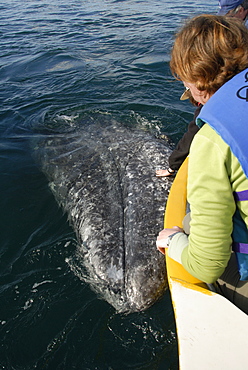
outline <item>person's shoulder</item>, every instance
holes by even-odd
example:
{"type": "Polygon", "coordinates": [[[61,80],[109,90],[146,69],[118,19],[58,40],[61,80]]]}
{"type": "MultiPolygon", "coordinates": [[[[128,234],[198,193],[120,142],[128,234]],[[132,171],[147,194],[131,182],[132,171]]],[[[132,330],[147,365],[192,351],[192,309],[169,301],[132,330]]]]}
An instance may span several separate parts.
{"type": "Polygon", "coordinates": [[[223,152],[221,153],[225,156],[229,154],[230,148],[227,144],[217,132],[207,124],[204,124],[195,136],[194,142],[192,146],[193,149],[198,151],[199,150],[211,150],[216,150],[219,152],[223,152]]]}
{"type": "Polygon", "coordinates": [[[223,140],[221,136],[208,124],[204,124],[199,131],[197,135],[199,135],[203,137],[205,137],[214,143],[219,145],[223,145],[223,143],[226,147],[227,145],[223,140]]]}

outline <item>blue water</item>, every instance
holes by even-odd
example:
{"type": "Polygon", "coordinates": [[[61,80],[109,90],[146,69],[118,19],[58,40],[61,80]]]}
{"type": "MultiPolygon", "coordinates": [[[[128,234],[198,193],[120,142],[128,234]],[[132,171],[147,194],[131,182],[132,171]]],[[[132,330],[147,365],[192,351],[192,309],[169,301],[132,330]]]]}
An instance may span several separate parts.
{"type": "Polygon", "coordinates": [[[125,316],[116,313],[110,305],[97,297],[95,293],[72,272],[67,262],[77,246],[75,235],[67,222],[67,218],[58,207],[48,187],[47,180],[37,167],[32,157],[29,143],[36,130],[40,128],[72,124],[83,113],[90,115],[94,112],[107,113],[122,123],[136,124],[151,128],[159,134],[168,135],[174,144],[180,138],[192,116],[193,109],[188,102],[183,102],[178,99],[182,91],[182,85],[171,77],[169,66],[169,55],[175,31],[185,18],[202,12],[215,13],[217,9],[217,1],[211,0],[204,4],[200,1],[130,0],[73,0],[69,2],[64,0],[7,0],[0,2],[0,48],[1,52],[0,89],[0,203],[1,207],[0,258],[0,369],[35,369],[64,370],[81,369],[117,370],[138,369],[178,369],[178,355],[175,325],[169,292],[158,302],[146,311],[125,316]]]}

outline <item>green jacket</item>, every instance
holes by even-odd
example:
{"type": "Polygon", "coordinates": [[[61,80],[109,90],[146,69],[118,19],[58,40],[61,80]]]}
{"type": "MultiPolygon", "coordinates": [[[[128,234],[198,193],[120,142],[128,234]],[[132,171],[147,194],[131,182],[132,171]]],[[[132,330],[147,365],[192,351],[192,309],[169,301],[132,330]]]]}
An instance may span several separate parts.
{"type": "MultiPolygon", "coordinates": [[[[199,279],[207,283],[212,283],[218,279],[224,271],[230,258],[232,240],[231,236],[233,228],[232,218],[236,208],[236,204],[233,195],[233,191],[242,191],[248,189],[248,181],[237,159],[230,150],[230,148],[214,130],[206,123],[195,136],[191,145],[189,158],[188,181],[187,197],[190,204],[191,211],[190,234],[189,238],[184,234],[180,233],[175,235],[172,239],[169,248],[169,255],[173,258],[182,263],[186,270],[199,279]]],[[[242,217],[248,227],[248,201],[244,201],[236,203],[239,209],[242,217]]]]}

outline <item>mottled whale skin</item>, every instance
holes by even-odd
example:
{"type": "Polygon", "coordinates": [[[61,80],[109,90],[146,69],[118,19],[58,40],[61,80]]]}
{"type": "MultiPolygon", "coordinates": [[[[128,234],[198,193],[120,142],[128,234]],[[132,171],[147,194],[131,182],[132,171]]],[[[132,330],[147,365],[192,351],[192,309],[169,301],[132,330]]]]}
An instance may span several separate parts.
{"type": "Polygon", "coordinates": [[[49,180],[50,187],[57,201],[67,214],[78,240],[76,255],[71,260],[71,267],[77,275],[88,282],[93,290],[112,305],[119,312],[129,313],[144,310],[153,304],[164,292],[167,287],[166,271],[164,258],[156,249],[156,236],[163,226],[164,208],[171,183],[170,179],[159,179],[155,177],[155,168],[166,166],[171,150],[165,141],[157,139],[145,130],[126,127],[109,118],[103,122],[94,122],[82,126],[74,132],[44,135],[39,141],[35,151],[43,172],[45,173],[49,180]]]}

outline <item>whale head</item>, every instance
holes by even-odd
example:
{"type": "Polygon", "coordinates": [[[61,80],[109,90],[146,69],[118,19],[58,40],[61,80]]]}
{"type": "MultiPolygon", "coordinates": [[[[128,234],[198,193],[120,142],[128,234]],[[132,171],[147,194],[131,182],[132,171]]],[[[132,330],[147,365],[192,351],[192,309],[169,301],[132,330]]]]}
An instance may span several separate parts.
{"type": "Polygon", "coordinates": [[[118,312],[128,313],[144,310],[150,306],[163,294],[167,287],[165,259],[156,249],[155,243],[157,234],[163,227],[164,208],[171,183],[170,179],[161,180],[155,177],[155,168],[167,166],[171,150],[167,142],[155,138],[152,134],[142,129],[125,127],[108,117],[107,121],[95,120],[89,124],[85,124],[73,132],[43,135],[38,144],[35,151],[42,169],[48,178],[51,190],[61,207],[67,212],[69,221],[77,235],[78,245],[74,255],[69,259],[70,267],[77,276],[90,284],[91,288],[102,298],[109,302],[118,312]]]}

